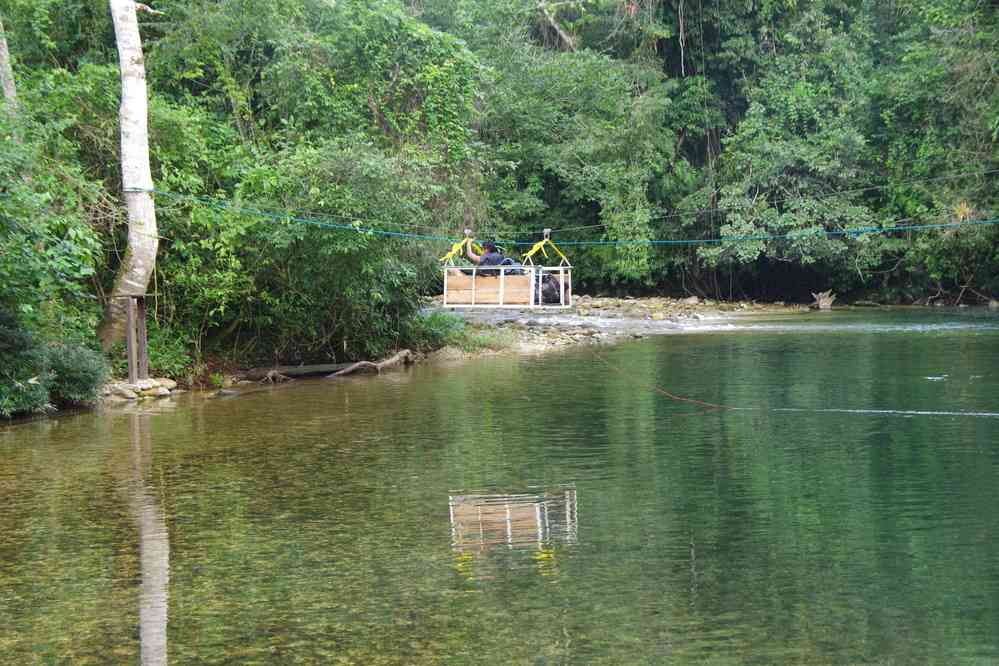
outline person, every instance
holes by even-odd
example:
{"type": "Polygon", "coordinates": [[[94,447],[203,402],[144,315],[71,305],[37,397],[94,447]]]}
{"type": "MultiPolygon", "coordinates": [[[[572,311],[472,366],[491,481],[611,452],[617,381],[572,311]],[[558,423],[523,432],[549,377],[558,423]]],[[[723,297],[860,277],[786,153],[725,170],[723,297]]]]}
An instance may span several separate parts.
{"type": "Polygon", "coordinates": [[[499,252],[495,243],[488,241],[482,244],[483,253],[480,255],[475,253],[471,243],[466,244],[466,253],[470,261],[481,266],[498,265],[502,264],[504,259],[503,254],[499,252]]]}
{"type": "MultiPolygon", "coordinates": [[[[494,242],[488,241],[482,243],[483,254],[479,255],[472,248],[473,243],[468,243],[466,247],[466,254],[470,261],[480,266],[498,266],[507,263],[507,261],[499,250],[494,242]]],[[[501,271],[493,270],[482,270],[478,272],[481,276],[496,275],[501,271]]]]}

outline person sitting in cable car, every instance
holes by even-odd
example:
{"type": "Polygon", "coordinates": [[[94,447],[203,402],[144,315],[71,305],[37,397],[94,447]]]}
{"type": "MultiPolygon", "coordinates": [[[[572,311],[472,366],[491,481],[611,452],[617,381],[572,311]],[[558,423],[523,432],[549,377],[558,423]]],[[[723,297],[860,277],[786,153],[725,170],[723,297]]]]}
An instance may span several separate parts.
{"type": "MultiPolygon", "coordinates": [[[[483,254],[477,254],[473,249],[473,241],[466,244],[466,254],[470,261],[480,266],[491,266],[508,265],[513,263],[511,259],[506,258],[493,241],[487,241],[482,243],[483,254]]],[[[500,271],[492,270],[481,270],[477,273],[482,276],[493,275],[498,275],[500,271]]]]}
{"type": "Polygon", "coordinates": [[[473,243],[466,243],[466,254],[470,261],[480,266],[501,265],[504,260],[504,256],[497,248],[496,244],[490,241],[482,242],[483,255],[476,254],[472,247],[473,243]]]}

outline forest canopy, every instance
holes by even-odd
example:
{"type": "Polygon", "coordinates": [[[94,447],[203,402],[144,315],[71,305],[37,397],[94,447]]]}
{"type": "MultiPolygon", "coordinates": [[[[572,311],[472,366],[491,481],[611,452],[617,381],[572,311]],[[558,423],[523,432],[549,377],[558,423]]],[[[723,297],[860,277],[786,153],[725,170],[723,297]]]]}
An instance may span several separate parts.
{"type": "MultiPolygon", "coordinates": [[[[713,298],[800,299],[818,288],[889,303],[982,302],[999,294],[999,152],[999,3],[985,0],[585,0],[580,2],[537,0],[160,0],[140,19],[149,87],[151,156],[160,240],[153,284],[152,350],[162,368],[218,354],[242,362],[362,358],[420,340],[420,299],[440,286],[435,262],[447,243],[358,232],[358,228],[449,238],[472,226],[480,237],[530,243],[547,227],[571,255],[584,291],[690,293],[713,298]]],[[[118,61],[108,3],[101,0],[1,0],[0,13],[17,89],[0,116],[0,305],[37,337],[91,340],[127,241],[118,142],[118,61]]]]}

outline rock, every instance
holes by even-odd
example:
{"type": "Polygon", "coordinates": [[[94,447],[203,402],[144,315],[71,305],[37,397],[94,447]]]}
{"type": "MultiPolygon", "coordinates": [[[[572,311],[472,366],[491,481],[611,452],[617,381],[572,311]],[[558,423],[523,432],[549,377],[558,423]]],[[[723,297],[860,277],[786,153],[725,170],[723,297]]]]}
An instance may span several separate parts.
{"type": "Polygon", "coordinates": [[[177,382],[171,379],[167,378],[155,378],[154,380],[162,387],[170,391],[174,390],[177,386],[177,382]]]}
{"type": "Polygon", "coordinates": [[[111,404],[124,404],[130,402],[130,400],[124,397],[118,395],[112,394],[105,398],[105,402],[111,404]]]}
{"type": "Polygon", "coordinates": [[[112,389],[112,395],[119,397],[126,400],[137,400],[138,396],[135,391],[132,390],[125,385],[119,385],[114,386],[112,389]]]}
{"type": "Polygon", "coordinates": [[[136,385],[140,391],[144,392],[151,389],[158,388],[160,385],[156,380],[152,379],[141,379],[136,382],[136,385]]]}
{"type": "Polygon", "coordinates": [[[680,302],[687,305],[695,305],[700,304],[700,299],[696,296],[691,296],[681,300],[680,302]]]}
{"type": "Polygon", "coordinates": [[[653,312],[651,316],[652,320],[659,321],[666,319],[666,315],[662,312],[653,312]]]}
{"type": "Polygon", "coordinates": [[[999,310],[999,300],[991,299],[988,304],[989,309],[995,310],[999,310]]]}
{"type": "Polygon", "coordinates": [[[142,391],[141,395],[145,397],[167,397],[170,395],[170,391],[162,386],[157,386],[146,389],[142,391]]]}

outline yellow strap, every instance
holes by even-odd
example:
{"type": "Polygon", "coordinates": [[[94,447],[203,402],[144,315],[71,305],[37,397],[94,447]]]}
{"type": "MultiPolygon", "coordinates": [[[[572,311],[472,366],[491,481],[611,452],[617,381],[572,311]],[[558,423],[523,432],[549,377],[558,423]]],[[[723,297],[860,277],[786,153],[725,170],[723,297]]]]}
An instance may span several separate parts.
{"type": "Polygon", "coordinates": [[[545,239],[536,243],[532,247],[527,253],[523,255],[524,260],[530,260],[533,255],[540,251],[547,259],[548,255],[545,247],[549,245],[566,264],[570,264],[570,262],[562,251],[549,239],[545,239]]]}
{"type": "Polygon", "coordinates": [[[478,254],[482,254],[483,250],[477,243],[473,243],[471,238],[465,238],[453,244],[450,251],[439,260],[443,262],[452,262],[456,257],[460,256],[466,245],[470,245],[473,250],[478,254]]]}

